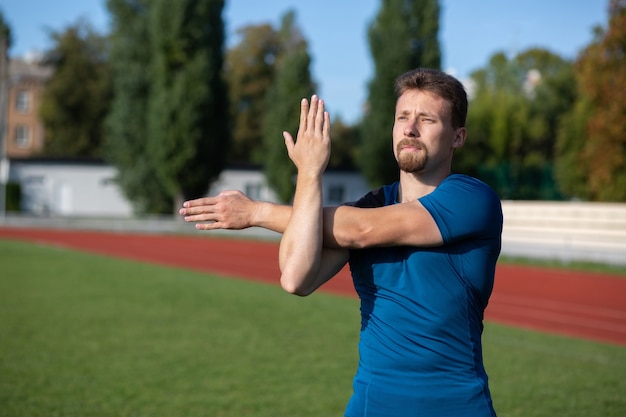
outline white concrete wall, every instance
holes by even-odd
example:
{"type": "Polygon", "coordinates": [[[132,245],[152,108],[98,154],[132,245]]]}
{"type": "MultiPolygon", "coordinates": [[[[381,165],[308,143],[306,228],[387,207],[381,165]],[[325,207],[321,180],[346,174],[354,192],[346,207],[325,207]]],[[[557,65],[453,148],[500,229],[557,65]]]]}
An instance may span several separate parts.
{"type": "MultiPolygon", "coordinates": [[[[216,195],[225,190],[238,190],[245,193],[255,200],[260,200],[274,202],[278,201],[276,195],[269,186],[262,172],[257,170],[245,170],[227,169],[222,172],[219,178],[211,187],[207,195],[216,195]]],[[[359,174],[354,172],[334,171],[327,171],[324,175],[323,179],[324,195],[324,205],[340,204],[347,201],[353,201],[359,198],[370,190],[364,178],[359,174]],[[337,195],[337,199],[332,198],[337,195]]]]}
{"type": "Polygon", "coordinates": [[[225,169],[221,174],[217,181],[212,184],[206,196],[213,196],[218,194],[223,191],[230,190],[238,190],[248,194],[252,198],[256,200],[270,201],[275,202],[277,199],[275,194],[268,185],[262,172],[257,170],[247,170],[225,169]]]}
{"type": "Polygon", "coordinates": [[[31,162],[11,161],[9,179],[13,182],[20,182],[22,189],[22,210],[27,213],[42,215],[77,216],[132,216],[132,205],[123,195],[119,187],[113,181],[116,174],[116,169],[108,165],[87,163],[67,163],[31,162]]]}
{"type": "Polygon", "coordinates": [[[574,261],[589,261],[616,264],[626,264],[626,204],[616,203],[551,202],[503,201],[504,220],[502,253],[506,255],[533,258],[556,259],[567,262],[574,261]]]}

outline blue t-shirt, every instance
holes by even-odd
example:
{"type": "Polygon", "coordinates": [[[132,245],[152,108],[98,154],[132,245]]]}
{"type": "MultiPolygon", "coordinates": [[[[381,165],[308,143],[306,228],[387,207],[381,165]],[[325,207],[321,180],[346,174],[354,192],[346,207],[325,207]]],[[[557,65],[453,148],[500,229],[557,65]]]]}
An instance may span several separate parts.
{"type": "MultiPolygon", "coordinates": [[[[493,288],[496,261],[501,249],[502,215],[500,199],[492,189],[479,180],[463,175],[453,174],[445,179],[433,192],[419,199],[435,220],[443,238],[443,246],[430,248],[408,247],[371,248],[351,251],[349,262],[355,288],[361,300],[361,327],[359,347],[359,365],[354,381],[354,393],[344,415],[352,417],[462,416],[466,417],[495,416],[483,364],[481,339],[483,315],[493,288]]],[[[378,207],[397,203],[398,182],[367,194],[353,205],[360,207],[378,207]]]]}

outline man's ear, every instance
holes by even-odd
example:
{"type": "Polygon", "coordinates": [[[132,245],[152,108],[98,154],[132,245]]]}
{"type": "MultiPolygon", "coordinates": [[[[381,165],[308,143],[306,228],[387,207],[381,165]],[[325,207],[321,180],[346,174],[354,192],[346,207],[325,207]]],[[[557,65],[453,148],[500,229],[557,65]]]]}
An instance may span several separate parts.
{"type": "Polygon", "coordinates": [[[467,134],[466,127],[462,127],[457,129],[456,130],[455,138],[452,144],[453,149],[454,148],[459,148],[463,146],[465,142],[467,134]]]}

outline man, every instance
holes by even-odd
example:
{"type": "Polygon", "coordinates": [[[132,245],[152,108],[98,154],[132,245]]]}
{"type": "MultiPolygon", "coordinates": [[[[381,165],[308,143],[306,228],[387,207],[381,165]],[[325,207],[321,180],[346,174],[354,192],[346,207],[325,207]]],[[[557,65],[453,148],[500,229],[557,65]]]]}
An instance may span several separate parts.
{"type": "Polygon", "coordinates": [[[293,207],[251,201],[239,192],[226,192],[214,197],[186,202],[181,212],[187,221],[208,223],[195,225],[200,229],[263,227],[283,233],[279,253],[282,287],[292,293],[305,296],[316,290],[349,262],[355,287],[360,297],[362,322],[359,346],[359,365],[353,384],[354,392],[344,416],[393,417],[420,416],[495,416],[482,359],[481,335],[483,314],[492,290],[496,263],[501,247],[502,215],[500,200],[488,186],[474,178],[450,173],[454,150],[463,146],[466,138],[465,122],[467,110],[466,93],[458,80],[442,72],[418,68],[400,76],[396,82],[397,103],[393,128],[393,149],[400,171],[400,181],[371,192],[355,203],[333,208],[322,208],[322,177],[330,152],[330,121],[322,100],[315,96],[301,103],[300,125],[296,142],[289,133],[284,133],[287,150],[298,171],[293,207]]]}

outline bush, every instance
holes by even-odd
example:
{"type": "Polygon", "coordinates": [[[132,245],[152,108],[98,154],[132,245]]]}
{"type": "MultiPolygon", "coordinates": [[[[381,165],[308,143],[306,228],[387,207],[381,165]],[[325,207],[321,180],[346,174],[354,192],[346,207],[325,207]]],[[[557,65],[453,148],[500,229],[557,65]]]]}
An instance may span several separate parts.
{"type": "Polygon", "coordinates": [[[20,211],[21,203],[21,185],[18,183],[8,183],[6,187],[6,203],[5,205],[6,211],[20,211]]]}

